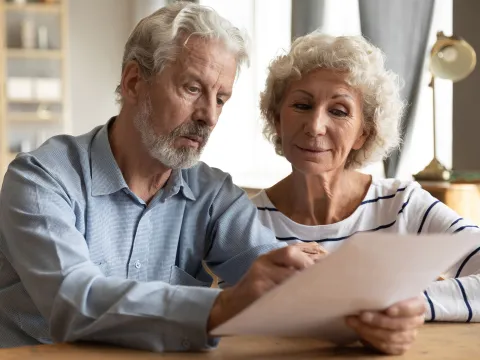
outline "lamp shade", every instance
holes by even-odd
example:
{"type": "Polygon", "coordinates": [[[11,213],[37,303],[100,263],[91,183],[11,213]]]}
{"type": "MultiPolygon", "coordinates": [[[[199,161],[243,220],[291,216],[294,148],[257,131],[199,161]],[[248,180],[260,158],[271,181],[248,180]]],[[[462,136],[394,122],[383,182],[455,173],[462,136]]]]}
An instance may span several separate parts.
{"type": "Polygon", "coordinates": [[[476,53],[472,46],[463,39],[454,37],[447,37],[441,31],[437,35],[437,40],[433,47],[432,46],[430,61],[430,70],[435,77],[451,80],[453,82],[459,81],[465,78],[474,70],[476,63],[476,53]]]}

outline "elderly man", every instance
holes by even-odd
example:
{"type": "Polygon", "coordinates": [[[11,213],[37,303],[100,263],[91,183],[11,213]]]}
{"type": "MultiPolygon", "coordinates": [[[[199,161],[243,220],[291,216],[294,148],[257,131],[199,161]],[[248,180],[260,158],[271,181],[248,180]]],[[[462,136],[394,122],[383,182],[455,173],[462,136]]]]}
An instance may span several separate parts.
{"type": "MultiPolygon", "coordinates": [[[[0,209],[0,346],[7,347],[62,341],[97,341],[156,351],[198,350],[215,345],[216,341],[208,337],[208,331],[236,314],[264,293],[294,273],[312,264],[316,257],[300,247],[284,247],[256,218],[256,210],[243,191],[233,185],[229,175],[197,161],[211,131],[215,127],[223,106],[231,96],[233,82],[241,66],[248,61],[245,40],[240,32],[211,9],[192,4],[177,3],[156,12],[139,23],[126,43],[120,84],[117,90],[122,105],[119,115],[89,133],[79,137],[61,136],[53,138],[32,153],[19,155],[9,167],[2,187],[0,209]],[[232,287],[223,291],[209,288],[211,278],[201,265],[203,261],[232,287]]],[[[401,307],[401,314],[413,304],[401,307]]]]}

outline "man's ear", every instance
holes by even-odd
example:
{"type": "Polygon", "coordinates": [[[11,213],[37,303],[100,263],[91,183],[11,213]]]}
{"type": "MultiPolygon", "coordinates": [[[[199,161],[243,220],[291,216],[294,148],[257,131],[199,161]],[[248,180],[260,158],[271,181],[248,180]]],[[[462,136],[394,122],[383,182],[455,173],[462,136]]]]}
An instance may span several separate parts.
{"type": "Polygon", "coordinates": [[[138,64],[136,61],[129,61],[125,66],[122,73],[121,83],[120,83],[122,98],[124,102],[128,102],[135,105],[138,101],[140,90],[140,88],[145,82],[138,64]]]}

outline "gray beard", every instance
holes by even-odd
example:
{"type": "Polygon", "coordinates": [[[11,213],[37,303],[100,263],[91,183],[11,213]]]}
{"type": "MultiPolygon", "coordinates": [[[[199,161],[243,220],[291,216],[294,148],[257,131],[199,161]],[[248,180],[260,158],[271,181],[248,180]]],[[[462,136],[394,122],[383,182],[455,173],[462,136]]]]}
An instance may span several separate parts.
{"type": "Polygon", "coordinates": [[[141,141],[151,156],[167,167],[173,169],[178,169],[189,168],[195,165],[199,159],[210,134],[210,130],[208,126],[194,121],[181,124],[168,135],[157,135],[152,125],[152,107],[150,98],[147,98],[141,105],[139,111],[134,118],[134,125],[141,135],[141,141]],[[187,147],[175,148],[174,143],[178,136],[192,135],[201,137],[203,140],[198,149],[187,147]]]}

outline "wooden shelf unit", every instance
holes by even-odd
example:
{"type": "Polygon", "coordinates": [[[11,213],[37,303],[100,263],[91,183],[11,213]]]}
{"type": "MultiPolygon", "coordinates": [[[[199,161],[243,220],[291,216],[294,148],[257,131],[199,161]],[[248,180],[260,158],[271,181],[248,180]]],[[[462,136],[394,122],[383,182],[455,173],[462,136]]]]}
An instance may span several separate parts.
{"type": "Polygon", "coordinates": [[[9,122],[59,122],[61,121],[61,117],[57,116],[59,115],[54,114],[50,116],[41,116],[34,112],[27,112],[23,113],[7,113],[6,116],[6,120],[9,122]]]}
{"type": "Polygon", "coordinates": [[[63,56],[63,51],[54,49],[50,50],[26,49],[16,49],[10,48],[6,50],[6,56],[9,58],[15,58],[38,59],[61,59],[63,56]]]}
{"type": "Polygon", "coordinates": [[[18,140],[18,131],[25,131],[24,137],[32,143],[31,138],[33,133],[36,137],[39,131],[43,131],[44,125],[46,132],[52,125],[60,132],[68,132],[69,113],[70,109],[67,93],[69,88],[67,73],[68,15],[68,0],[46,1],[34,1],[26,0],[26,3],[18,3],[8,0],[0,0],[0,81],[1,85],[0,90],[0,183],[9,164],[17,154],[18,140]],[[35,78],[40,76],[31,69],[23,67],[26,61],[34,62],[37,60],[36,66],[58,66],[57,71],[51,75],[61,80],[61,96],[60,100],[18,99],[9,99],[6,94],[8,77],[14,73],[17,78],[19,68],[23,77],[35,78]],[[37,26],[42,25],[42,20],[46,17],[54,19],[55,28],[49,28],[49,36],[55,35],[60,41],[56,48],[48,49],[27,49],[15,47],[8,47],[10,37],[15,38],[9,32],[12,26],[18,27],[23,19],[32,19],[35,27],[35,37],[37,26]],[[51,116],[45,117],[35,111],[37,106],[44,106],[53,112],[51,116]],[[12,128],[17,137],[12,141],[12,128]],[[17,71],[12,72],[9,66],[15,66],[17,71]],[[9,27],[6,22],[10,22],[9,27]],[[44,61],[48,65],[43,65],[44,61]]]}
{"type": "Polygon", "coordinates": [[[57,100],[50,100],[30,99],[8,99],[7,97],[7,103],[12,104],[29,104],[33,105],[48,104],[62,104],[62,100],[61,99],[57,100]]]}
{"type": "Polygon", "coordinates": [[[49,13],[59,13],[62,9],[60,3],[27,3],[23,4],[11,2],[9,3],[5,3],[4,7],[5,11],[15,11],[28,12],[49,13]]]}

